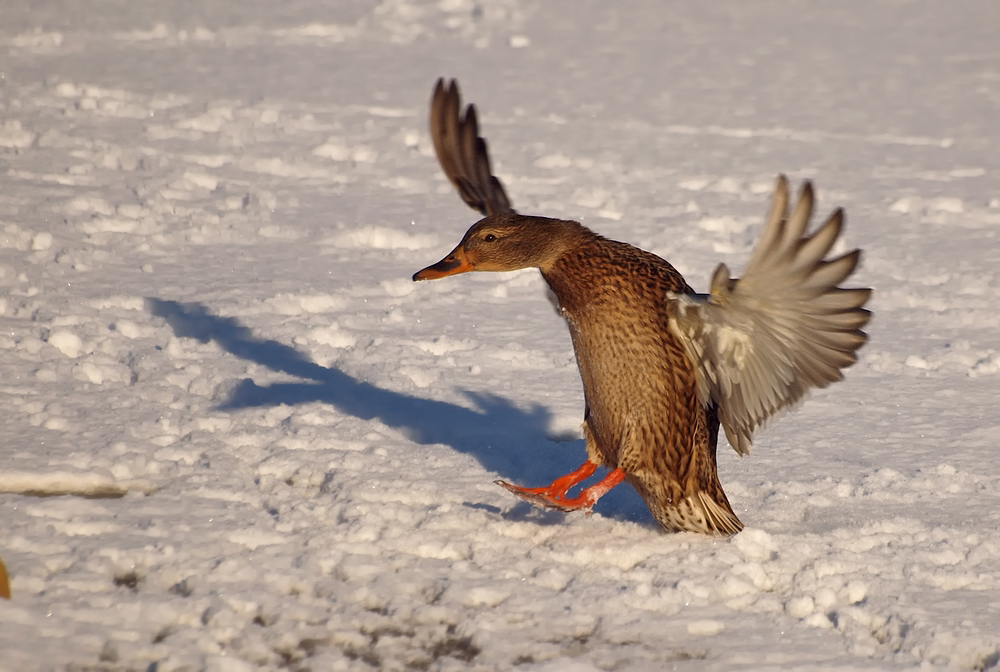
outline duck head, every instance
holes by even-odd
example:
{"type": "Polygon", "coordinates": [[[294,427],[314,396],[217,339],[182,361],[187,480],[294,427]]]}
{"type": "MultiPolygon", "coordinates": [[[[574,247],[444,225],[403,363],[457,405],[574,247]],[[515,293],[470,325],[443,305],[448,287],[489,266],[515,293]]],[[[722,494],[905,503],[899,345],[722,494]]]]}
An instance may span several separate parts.
{"type": "Polygon", "coordinates": [[[440,261],[413,274],[413,281],[428,280],[473,271],[510,271],[533,267],[545,269],[551,266],[586,229],[576,222],[506,213],[499,215],[490,215],[473,225],[467,232],[457,247],[440,261]]]}

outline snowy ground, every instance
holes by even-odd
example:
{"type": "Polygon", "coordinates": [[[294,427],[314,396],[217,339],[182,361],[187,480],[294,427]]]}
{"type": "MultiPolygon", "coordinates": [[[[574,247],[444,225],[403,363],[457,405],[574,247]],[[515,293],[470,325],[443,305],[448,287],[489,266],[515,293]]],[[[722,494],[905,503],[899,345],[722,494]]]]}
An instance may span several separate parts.
{"type": "Polygon", "coordinates": [[[0,670],[541,670],[988,669],[1000,663],[1000,464],[995,457],[1000,389],[1000,40],[1000,5],[992,0],[644,2],[613,10],[604,1],[237,2],[6,0],[0,12],[0,428],[0,554],[11,572],[14,600],[0,604],[0,670]],[[847,245],[865,248],[859,283],[876,287],[870,343],[845,382],[822,392],[761,436],[748,460],[722,449],[722,480],[747,529],[731,541],[661,533],[634,493],[622,488],[602,500],[591,518],[532,510],[492,484],[494,478],[539,485],[583,461],[581,390],[566,329],[548,305],[537,272],[462,276],[414,286],[409,275],[445,254],[474,220],[439,172],[425,128],[430,89],[438,75],[456,76],[480,108],[499,171],[520,211],[572,218],[667,257],[699,288],[719,260],[739,272],[757,233],[775,173],[816,180],[822,210],[848,210],[847,245]]]}

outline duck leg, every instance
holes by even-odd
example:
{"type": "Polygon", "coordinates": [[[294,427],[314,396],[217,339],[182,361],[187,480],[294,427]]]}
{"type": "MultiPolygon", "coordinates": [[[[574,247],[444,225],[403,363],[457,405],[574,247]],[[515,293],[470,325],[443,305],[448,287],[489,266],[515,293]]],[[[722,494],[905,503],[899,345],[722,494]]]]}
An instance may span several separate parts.
{"type": "Polygon", "coordinates": [[[620,469],[614,469],[595,485],[585,489],[576,497],[570,499],[566,496],[569,489],[590,477],[596,471],[597,465],[589,460],[574,471],[553,481],[549,486],[536,488],[527,488],[516,486],[501,480],[496,480],[495,483],[503,487],[531,504],[566,511],[572,511],[582,509],[589,515],[593,506],[600,498],[623,480],[626,474],[620,469]]]}

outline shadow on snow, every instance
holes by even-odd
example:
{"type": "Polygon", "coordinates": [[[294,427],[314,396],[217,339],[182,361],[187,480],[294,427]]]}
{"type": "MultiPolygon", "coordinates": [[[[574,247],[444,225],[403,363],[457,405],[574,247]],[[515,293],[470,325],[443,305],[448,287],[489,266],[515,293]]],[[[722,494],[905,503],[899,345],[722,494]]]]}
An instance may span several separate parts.
{"type": "MultiPolygon", "coordinates": [[[[572,445],[554,446],[547,433],[552,413],[537,403],[527,410],[516,407],[510,400],[488,393],[463,391],[475,409],[383,389],[333,368],[317,365],[304,353],[276,341],[259,339],[235,318],[214,315],[202,304],[148,298],[145,305],[152,315],[163,318],[178,337],[194,338],[203,343],[215,341],[222,349],[238,357],[305,380],[259,386],[248,378],[239,382],[219,408],[226,410],[321,402],[363,420],[376,420],[404,432],[411,440],[421,444],[446,444],[477,459],[487,471],[496,473],[506,480],[524,485],[542,485],[576,467],[586,457],[582,440],[572,441],[572,445]]],[[[618,487],[603,498],[594,509],[611,518],[655,525],[644,505],[632,488],[618,487]]],[[[510,518],[526,518],[532,507],[512,499],[513,508],[504,515],[510,518]]],[[[536,521],[549,523],[562,520],[564,514],[548,511],[531,514],[536,521]]],[[[478,508],[494,509],[489,505],[469,504],[478,508]]]]}

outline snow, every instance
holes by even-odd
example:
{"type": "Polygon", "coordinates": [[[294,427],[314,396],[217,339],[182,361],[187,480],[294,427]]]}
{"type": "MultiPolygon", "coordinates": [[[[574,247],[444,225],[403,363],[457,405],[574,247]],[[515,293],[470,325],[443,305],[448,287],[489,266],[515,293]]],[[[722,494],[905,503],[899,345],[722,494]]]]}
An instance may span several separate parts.
{"type": "Polygon", "coordinates": [[[0,554],[11,575],[13,600],[0,602],[0,670],[573,670],[990,669],[1000,664],[1000,462],[994,459],[1000,370],[1000,160],[997,155],[1000,4],[971,0],[957,8],[928,0],[804,4],[781,0],[612,4],[588,1],[174,2],[38,3],[10,0],[0,13],[0,355],[3,446],[0,482],[0,554]],[[425,124],[433,81],[455,75],[476,104],[499,172],[519,211],[567,217],[665,256],[700,290],[719,261],[739,275],[760,227],[775,174],[815,180],[820,211],[847,208],[847,247],[866,251],[857,283],[875,287],[870,342],[846,377],[761,433],[748,459],[720,449],[721,480],[747,529],[731,540],[661,533],[636,495],[623,486],[600,500],[592,517],[534,510],[491,483],[543,484],[582,463],[582,393],[568,336],[535,271],[468,275],[413,285],[409,275],[446,254],[474,220],[438,169],[425,124]]]}

